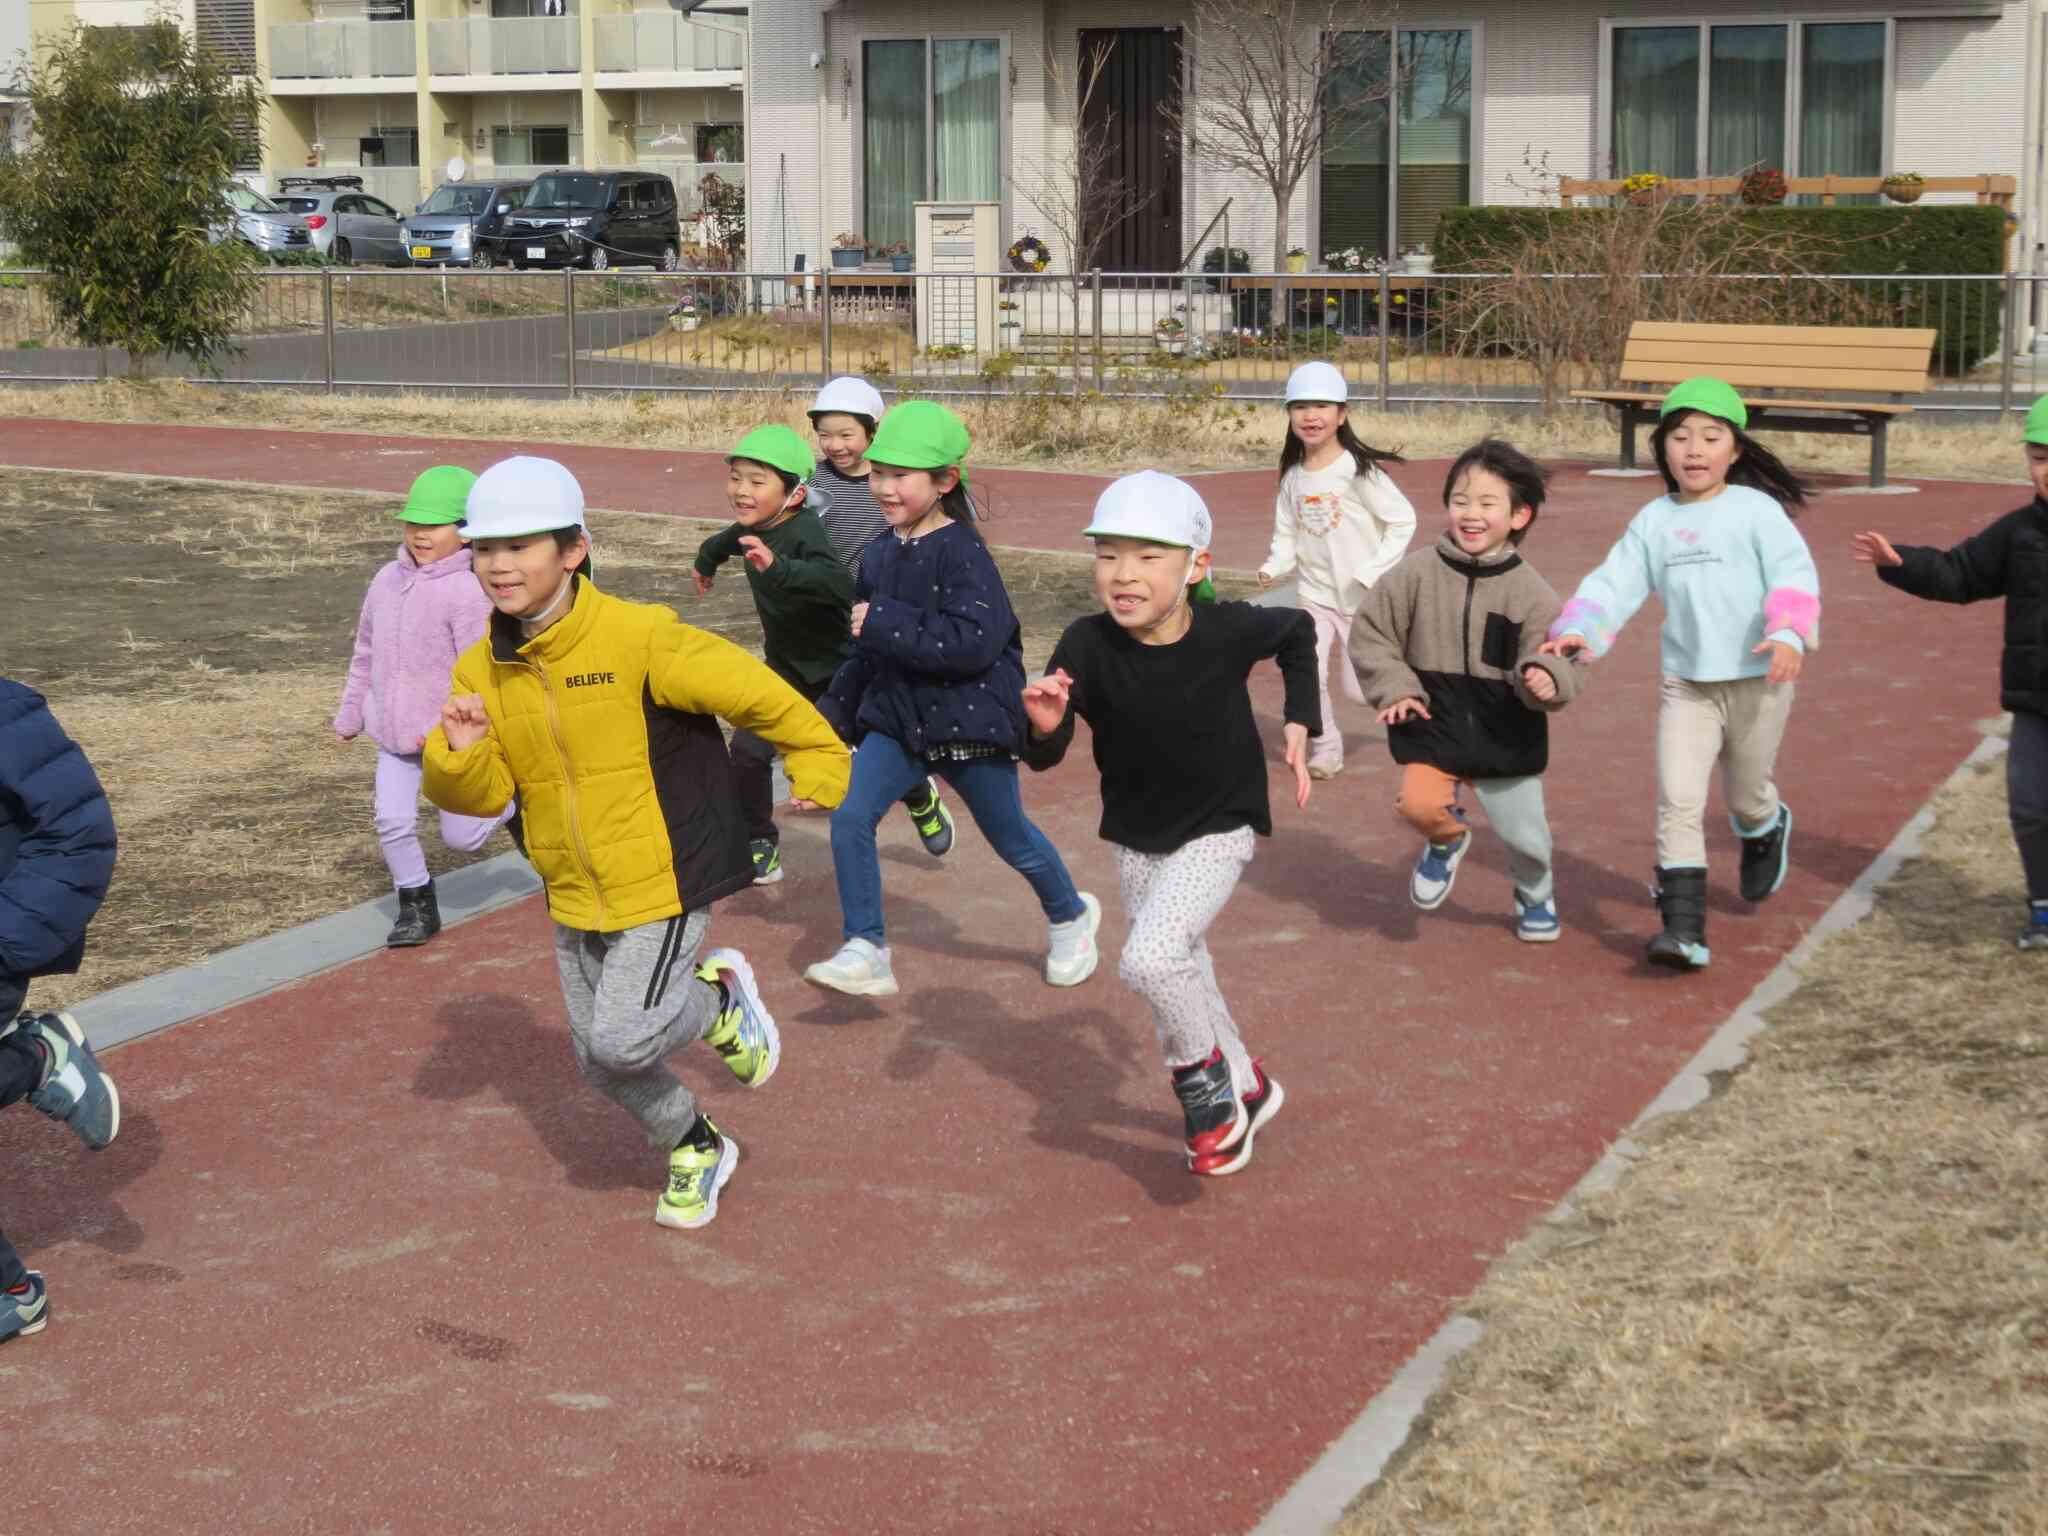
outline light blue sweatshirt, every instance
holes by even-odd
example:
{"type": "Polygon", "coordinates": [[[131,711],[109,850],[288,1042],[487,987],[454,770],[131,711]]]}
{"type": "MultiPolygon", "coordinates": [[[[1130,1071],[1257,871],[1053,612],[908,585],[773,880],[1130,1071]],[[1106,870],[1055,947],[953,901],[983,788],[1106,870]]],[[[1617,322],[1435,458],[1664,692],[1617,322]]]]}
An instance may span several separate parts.
{"type": "Polygon", "coordinates": [[[1663,600],[1662,663],[1664,673],[1700,683],[1766,675],[1771,657],[1752,653],[1767,637],[1803,650],[1819,648],[1819,578],[1807,545],[1779,503],[1762,491],[1731,484],[1709,500],[1684,505],[1663,496],[1641,509],[1599,568],[1585,578],[1550,630],[1552,639],[1571,632],[1586,637],[1592,657],[1605,656],[1620,631],[1654,590],[1663,600]]]}

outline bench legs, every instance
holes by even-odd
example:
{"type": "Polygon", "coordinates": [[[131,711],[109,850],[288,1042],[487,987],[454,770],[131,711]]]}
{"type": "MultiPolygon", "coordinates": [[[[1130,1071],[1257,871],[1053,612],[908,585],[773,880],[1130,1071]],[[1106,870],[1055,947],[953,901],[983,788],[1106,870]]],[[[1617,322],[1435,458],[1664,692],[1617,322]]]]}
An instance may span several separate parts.
{"type": "Polygon", "coordinates": [[[1873,488],[1886,486],[1886,461],[1888,418],[1878,417],[1871,421],[1871,446],[1869,482],[1873,488]]]}
{"type": "Polygon", "coordinates": [[[1633,469],[1637,467],[1636,432],[1638,425],[1647,423],[1654,419],[1634,404],[1624,404],[1619,407],[1620,429],[1619,466],[1624,469],[1633,469]]]}

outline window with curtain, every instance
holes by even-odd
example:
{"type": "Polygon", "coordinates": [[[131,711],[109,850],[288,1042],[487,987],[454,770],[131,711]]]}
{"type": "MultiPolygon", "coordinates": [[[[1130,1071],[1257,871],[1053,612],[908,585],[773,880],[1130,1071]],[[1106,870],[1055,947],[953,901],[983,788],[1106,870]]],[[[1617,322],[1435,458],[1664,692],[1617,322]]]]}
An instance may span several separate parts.
{"type": "Polygon", "coordinates": [[[1754,168],[1786,169],[1786,96],[1789,31],[1786,26],[1716,26],[1710,30],[1708,175],[1740,175],[1754,168]]]}
{"type": "Polygon", "coordinates": [[[913,242],[913,203],[939,198],[998,202],[1001,194],[1002,64],[1000,40],[992,38],[870,41],[863,44],[863,233],[871,247],[913,242]]]}
{"type": "Polygon", "coordinates": [[[1471,169],[1471,69],[1474,39],[1471,30],[1415,30],[1398,32],[1400,66],[1390,91],[1388,34],[1347,34],[1342,58],[1332,73],[1329,90],[1332,103],[1370,103],[1326,139],[1322,157],[1320,227],[1323,253],[1354,247],[1384,256],[1395,254],[1392,247],[1432,243],[1443,210],[1469,200],[1471,169]],[[1390,179],[1390,140],[1397,142],[1398,168],[1390,179]],[[1388,132],[1393,108],[1399,111],[1398,134],[1388,132]],[[1389,219],[1390,194],[1397,218],[1389,219]]]}
{"type": "Polygon", "coordinates": [[[1611,174],[1619,178],[1652,171],[1673,177],[1697,174],[1701,30],[1698,26],[1618,28],[1613,34],[1612,122],[1610,144],[1611,174]]]}
{"type": "Polygon", "coordinates": [[[1882,174],[1886,30],[1883,22],[1808,24],[1803,30],[1800,114],[1800,174],[1869,176],[1882,174]]]}

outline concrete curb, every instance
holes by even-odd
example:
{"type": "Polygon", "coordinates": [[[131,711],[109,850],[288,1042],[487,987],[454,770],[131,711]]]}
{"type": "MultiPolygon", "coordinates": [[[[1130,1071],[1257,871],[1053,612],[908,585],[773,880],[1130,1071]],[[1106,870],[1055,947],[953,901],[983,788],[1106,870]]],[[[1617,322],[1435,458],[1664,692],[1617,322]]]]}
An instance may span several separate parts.
{"type": "MultiPolygon", "coordinates": [[[[342,912],[229,949],[196,964],[140,980],[95,996],[68,1009],[88,1032],[96,1049],[117,1045],[260,996],[380,950],[396,913],[396,897],[388,895],[342,912]]],[[[445,928],[538,893],[541,883],[521,856],[508,853],[451,872],[434,882],[445,928]]]]}
{"type": "MultiPolygon", "coordinates": [[[[1407,1442],[1428,1402],[1459,1355],[1483,1336],[1480,1322],[1459,1313],[1448,1320],[1272,1508],[1250,1536],[1327,1536],[1351,1505],[1379,1480],[1389,1462],[1407,1442]]],[[[1988,736],[1952,772],[1881,852],[1630,1125],[1632,1132],[1663,1116],[1692,1109],[1711,1097],[1713,1076],[1738,1069],[1748,1058],[1748,1043],[1767,1026],[1763,1014],[1791,995],[1800,983],[1802,968],[1823,941],[1863,920],[1875,906],[1877,893],[1919,849],[1935,818],[1933,800],[2006,750],[2006,740],[1988,736]]],[[[1642,1153],[1641,1144],[1625,1134],[1537,1225],[1566,1221],[1586,1198],[1611,1190],[1642,1153]]]]}

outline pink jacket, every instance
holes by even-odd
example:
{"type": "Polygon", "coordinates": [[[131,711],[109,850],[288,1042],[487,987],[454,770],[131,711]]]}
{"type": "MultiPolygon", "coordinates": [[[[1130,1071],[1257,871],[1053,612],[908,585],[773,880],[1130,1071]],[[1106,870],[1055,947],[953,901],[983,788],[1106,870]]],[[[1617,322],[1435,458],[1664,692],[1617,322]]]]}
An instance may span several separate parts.
{"type": "Polygon", "coordinates": [[[360,615],[352,658],[333,729],[344,738],[367,732],[385,750],[400,756],[420,752],[427,732],[439,721],[456,657],[483,635],[492,606],[472,572],[471,552],[466,548],[423,567],[402,544],[397,558],[380,569],[370,584],[360,615]]]}

